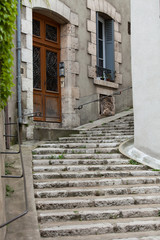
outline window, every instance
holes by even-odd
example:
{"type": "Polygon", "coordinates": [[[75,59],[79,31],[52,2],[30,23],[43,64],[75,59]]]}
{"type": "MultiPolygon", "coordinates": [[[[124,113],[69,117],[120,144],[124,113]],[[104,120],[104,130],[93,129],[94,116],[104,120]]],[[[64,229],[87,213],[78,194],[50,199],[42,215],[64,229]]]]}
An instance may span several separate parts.
{"type": "Polygon", "coordinates": [[[115,77],[115,73],[114,54],[114,20],[110,18],[103,18],[97,13],[97,38],[97,77],[103,80],[112,81],[114,81],[115,77]]]}

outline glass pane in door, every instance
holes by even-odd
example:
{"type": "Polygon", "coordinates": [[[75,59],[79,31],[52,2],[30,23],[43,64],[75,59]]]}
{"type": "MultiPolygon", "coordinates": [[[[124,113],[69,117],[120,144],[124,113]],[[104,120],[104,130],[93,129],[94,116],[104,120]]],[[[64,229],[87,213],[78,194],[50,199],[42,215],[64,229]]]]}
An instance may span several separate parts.
{"type": "Polygon", "coordinates": [[[40,52],[40,48],[38,47],[33,46],[33,88],[37,89],[41,89],[41,68],[40,64],[41,66],[40,52]]]}
{"type": "Polygon", "coordinates": [[[57,67],[57,53],[47,50],[46,53],[46,90],[51,91],[58,92],[58,84],[57,67]]]}

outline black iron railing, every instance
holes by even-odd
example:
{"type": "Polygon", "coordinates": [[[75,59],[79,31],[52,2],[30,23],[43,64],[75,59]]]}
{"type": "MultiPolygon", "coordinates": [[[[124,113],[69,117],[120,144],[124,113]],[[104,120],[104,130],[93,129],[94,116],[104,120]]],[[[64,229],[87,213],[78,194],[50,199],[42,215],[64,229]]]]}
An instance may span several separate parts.
{"type": "Polygon", "coordinates": [[[96,69],[97,77],[101,79],[99,80],[110,81],[114,82],[115,76],[115,71],[113,72],[112,70],[98,66],[96,66],[96,69]]]}
{"type": "Polygon", "coordinates": [[[78,106],[78,107],[73,109],[77,110],[81,110],[83,107],[84,106],[95,102],[99,102],[103,101],[106,97],[111,97],[117,95],[121,95],[121,93],[130,89],[132,89],[132,87],[130,87],[117,91],[110,95],[107,95],[99,99],[93,100],[89,102],[87,102],[78,106]]]}

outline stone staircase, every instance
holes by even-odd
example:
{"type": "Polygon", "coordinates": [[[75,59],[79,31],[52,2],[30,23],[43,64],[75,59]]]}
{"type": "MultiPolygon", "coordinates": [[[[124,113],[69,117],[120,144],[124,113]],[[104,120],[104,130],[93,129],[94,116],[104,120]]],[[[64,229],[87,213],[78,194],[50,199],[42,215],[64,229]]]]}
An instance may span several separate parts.
{"type": "Polygon", "coordinates": [[[47,240],[51,239],[62,240],[103,240],[128,239],[132,240],[143,239],[143,240],[160,239],[160,172],[151,169],[123,156],[118,150],[119,144],[125,140],[133,136],[133,116],[129,115],[94,128],[90,130],[81,130],[79,134],[72,134],[69,138],[61,137],[58,142],[49,142],[40,146],[33,151],[33,173],[35,194],[35,198],[41,237],[47,240]]]}

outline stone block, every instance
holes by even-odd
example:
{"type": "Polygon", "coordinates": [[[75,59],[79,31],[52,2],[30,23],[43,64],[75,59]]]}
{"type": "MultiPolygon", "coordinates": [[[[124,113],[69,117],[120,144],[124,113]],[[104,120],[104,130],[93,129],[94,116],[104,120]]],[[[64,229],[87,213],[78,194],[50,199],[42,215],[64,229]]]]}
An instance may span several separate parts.
{"type": "Polygon", "coordinates": [[[94,0],[87,0],[87,8],[91,9],[91,10],[95,11],[95,4],[94,0]]]}
{"type": "Polygon", "coordinates": [[[22,77],[22,91],[33,91],[33,80],[31,79],[26,78],[22,77]]]}
{"type": "Polygon", "coordinates": [[[63,15],[66,19],[70,20],[70,16],[71,12],[69,7],[67,7],[64,3],[63,6],[63,13],[62,17],[63,15]]]}
{"type": "Polygon", "coordinates": [[[123,82],[122,74],[116,73],[116,80],[115,78],[116,83],[120,84],[124,83],[123,82]]]}
{"type": "Polygon", "coordinates": [[[26,7],[26,20],[31,21],[32,21],[32,9],[28,7],[26,7]]]}
{"type": "Polygon", "coordinates": [[[88,66],[88,76],[89,78],[93,78],[93,80],[96,76],[96,68],[92,66],[88,66]]]}
{"type": "Polygon", "coordinates": [[[120,43],[122,42],[121,35],[121,33],[120,32],[116,32],[116,30],[114,34],[115,38],[115,42],[116,41],[120,43]]]}
{"type": "Polygon", "coordinates": [[[79,114],[75,113],[70,114],[66,113],[62,114],[62,120],[63,118],[62,125],[63,123],[62,127],[66,128],[64,127],[71,128],[76,127],[80,125],[80,119],[79,114]]]}
{"type": "Polygon", "coordinates": [[[63,16],[63,7],[64,5],[61,1],[57,0],[57,12],[58,14],[63,16]]]}
{"type": "Polygon", "coordinates": [[[32,63],[27,63],[26,72],[26,77],[30,79],[34,78],[33,77],[32,63]]]}
{"type": "Polygon", "coordinates": [[[94,44],[90,42],[88,42],[88,53],[92,55],[95,55],[96,57],[96,44],[94,44]]]}
{"type": "Polygon", "coordinates": [[[79,67],[79,62],[74,62],[72,65],[72,73],[74,73],[78,75],[79,75],[80,70],[79,67]]]}
{"type": "Polygon", "coordinates": [[[27,20],[22,19],[21,22],[21,32],[27,34],[32,34],[32,22],[27,20]]]}
{"type": "Polygon", "coordinates": [[[63,49],[61,49],[61,57],[62,61],[75,61],[75,49],[67,48],[63,49]]]}
{"type": "Polygon", "coordinates": [[[93,10],[91,10],[91,21],[96,22],[96,12],[93,10]]]}
{"type": "Polygon", "coordinates": [[[33,48],[32,35],[28,35],[30,34],[26,35],[26,48],[30,50],[34,49],[33,48]]]}
{"type": "Polygon", "coordinates": [[[104,11],[104,0],[100,0],[99,3],[99,11],[102,12],[104,11]]]}
{"type": "Polygon", "coordinates": [[[32,3],[32,8],[41,8],[50,9],[56,12],[57,12],[57,1],[59,0],[54,0],[54,4],[52,0],[47,0],[49,1],[43,0],[33,0],[31,1],[32,3]]]}
{"type": "Polygon", "coordinates": [[[68,35],[76,37],[75,36],[75,26],[71,24],[64,24],[66,25],[62,25],[61,28],[61,37],[68,36],[68,35]]]}
{"type": "Polygon", "coordinates": [[[95,4],[95,11],[99,11],[100,10],[99,1],[101,0],[94,0],[95,4]]]}
{"type": "Polygon", "coordinates": [[[116,14],[116,10],[109,2],[108,5],[108,14],[111,18],[115,19],[116,14]]]}
{"type": "Polygon", "coordinates": [[[96,44],[97,40],[96,37],[96,33],[91,33],[91,43],[96,44]]]}
{"type": "Polygon", "coordinates": [[[115,21],[118,21],[116,22],[121,23],[121,15],[117,12],[116,11],[115,17],[115,21]]]}
{"type": "Polygon", "coordinates": [[[30,7],[32,7],[32,3],[28,0],[23,0],[22,5],[28,7],[32,8],[30,7]]]}
{"type": "Polygon", "coordinates": [[[80,25],[79,24],[78,14],[71,12],[71,13],[70,17],[71,16],[70,22],[71,20],[71,24],[75,25],[76,26],[80,25]]]}
{"type": "Polygon", "coordinates": [[[71,46],[72,48],[78,50],[79,48],[79,42],[78,38],[74,37],[72,37],[71,46]]]}
{"type": "Polygon", "coordinates": [[[120,52],[120,42],[119,44],[116,40],[114,43],[114,47],[115,51],[120,52]]]}
{"type": "Polygon", "coordinates": [[[22,56],[22,62],[31,63],[32,63],[32,51],[28,49],[22,48],[22,52],[21,50],[22,56]]]}
{"type": "Polygon", "coordinates": [[[115,52],[115,61],[119,63],[122,63],[122,54],[119,52],[115,52]]]}
{"type": "Polygon", "coordinates": [[[91,66],[95,67],[97,64],[97,57],[93,55],[91,55],[91,66]]]}
{"type": "Polygon", "coordinates": [[[104,11],[107,15],[108,11],[108,2],[105,0],[104,3],[104,11]]]}
{"type": "Polygon", "coordinates": [[[118,72],[119,74],[120,72],[120,64],[116,62],[115,61],[115,66],[116,76],[118,72]]]}
{"type": "Polygon", "coordinates": [[[114,31],[119,32],[119,23],[118,22],[114,22],[114,31]]]}
{"type": "Polygon", "coordinates": [[[92,20],[87,20],[87,30],[90,32],[96,33],[96,22],[90,21],[92,20]]]}

